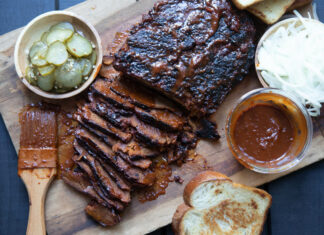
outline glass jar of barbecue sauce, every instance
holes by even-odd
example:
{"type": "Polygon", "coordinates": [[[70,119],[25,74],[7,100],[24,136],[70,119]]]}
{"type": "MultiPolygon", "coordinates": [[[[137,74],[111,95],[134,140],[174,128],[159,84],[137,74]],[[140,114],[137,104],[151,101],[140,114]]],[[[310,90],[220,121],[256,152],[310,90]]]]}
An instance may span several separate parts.
{"type": "Polygon", "coordinates": [[[269,88],[261,88],[249,92],[240,98],[228,117],[226,127],[226,134],[229,147],[236,159],[244,166],[254,171],[262,173],[277,173],[288,170],[300,162],[303,158],[311,142],[313,131],[312,121],[306,109],[296,97],[282,90],[269,88]]]}

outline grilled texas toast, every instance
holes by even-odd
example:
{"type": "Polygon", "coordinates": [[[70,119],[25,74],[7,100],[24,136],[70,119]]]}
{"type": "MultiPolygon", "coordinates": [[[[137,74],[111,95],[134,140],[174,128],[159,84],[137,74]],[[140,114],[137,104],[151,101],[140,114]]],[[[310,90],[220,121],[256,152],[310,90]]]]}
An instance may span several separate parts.
{"type": "Polygon", "coordinates": [[[214,234],[243,234],[248,235],[261,234],[266,215],[271,203],[271,196],[266,192],[256,188],[250,187],[232,182],[228,177],[219,173],[207,171],[202,173],[189,182],[185,188],[183,197],[185,203],[179,206],[173,218],[172,224],[176,234],[184,235],[205,234],[203,235],[214,234]]]}
{"type": "Polygon", "coordinates": [[[244,9],[258,2],[259,2],[264,0],[232,0],[232,1],[235,5],[236,7],[240,9],[244,9]]]}
{"type": "Polygon", "coordinates": [[[308,4],[311,4],[312,2],[312,0],[295,0],[293,4],[289,7],[287,11],[291,11],[304,6],[308,4]]]}
{"type": "Polygon", "coordinates": [[[284,15],[287,10],[294,2],[294,0],[264,0],[260,2],[255,4],[254,4],[247,8],[247,10],[259,18],[264,22],[267,24],[272,24],[276,22],[280,19],[280,17],[284,15]]]}

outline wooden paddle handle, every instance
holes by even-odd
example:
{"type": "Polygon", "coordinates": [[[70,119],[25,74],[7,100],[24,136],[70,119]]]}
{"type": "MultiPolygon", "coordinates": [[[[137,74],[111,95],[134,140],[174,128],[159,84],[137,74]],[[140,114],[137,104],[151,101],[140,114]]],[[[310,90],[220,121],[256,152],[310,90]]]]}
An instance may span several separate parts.
{"type": "Polygon", "coordinates": [[[26,235],[46,235],[45,217],[44,208],[44,204],[47,191],[50,184],[56,174],[56,168],[42,168],[38,169],[27,169],[19,171],[19,175],[24,182],[28,192],[29,198],[29,213],[28,224],[27,228],[26,235]]]}

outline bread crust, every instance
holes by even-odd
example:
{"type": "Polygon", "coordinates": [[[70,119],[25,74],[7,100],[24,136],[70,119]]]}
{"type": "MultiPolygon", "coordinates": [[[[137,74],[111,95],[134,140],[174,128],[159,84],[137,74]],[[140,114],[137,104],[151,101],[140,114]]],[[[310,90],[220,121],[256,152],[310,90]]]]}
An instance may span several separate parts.
{"type": "Polygon", "coordinates": [[[312,0],[295,0],[295,2],[289,7],[287,11],[292,11],[296,9],[304,6],[308,4],[311,4],[312,2],[312,0]]]}
{"type": "Polygon", "coordinates": [[[173,216],[172,221],[172,228],[175,234],[178,235],[179,233],[180,221],[181,223],[182,218],[186,212],[190,209],[192,208],[188,206],[184,203],[181,203],[177,208],[173,216]]]}
{"type": "Polygon", "coordinates": [[[205,171],[199,174],[195,177],[185,186],[183,196],[184,201],[187,205],[191,206],[190,200],[191,194],[195,189],[198,186],[202,183],[214,180],[227,180],[231,181],[232,180],[225,175],[218,172],[210,171],[205,171]]]}
{"type": "Polygon", "coordinates": [[[276,6],[276,2],[274,5],[271,0],[265,0],[261,2],[253,5],[247,8],[248,11],[260,19],[265,23],[270,25],[273,24],[279,20],[288,10],[293,4],[295,0],[290,0],[282,1],[285,5],[279,6],[281,7],[276,6]],[[276,10],[276,14],[275,17],[269,15],[273,14],[274,9],[277,9],[277,7],[281,10],[276,10]],[[271,9],[271,11],[269,14],[269,9],[271,9]]]}
{"type": "Polygon", "coordinates": [[[261,1],[264,1],[262,0],[255,0],[250,2],[252,3],[246,4],[245,5],[240,2],[240,0],[232,0],[232,1],[235,5],[237,8],[242,10],[252,5],[261,1]]]}

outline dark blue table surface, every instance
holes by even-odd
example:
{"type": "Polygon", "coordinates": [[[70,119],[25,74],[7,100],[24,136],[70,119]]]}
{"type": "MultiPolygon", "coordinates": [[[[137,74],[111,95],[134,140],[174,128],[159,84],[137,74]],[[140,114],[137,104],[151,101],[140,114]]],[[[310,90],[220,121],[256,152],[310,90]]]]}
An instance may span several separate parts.
{"type": "MultiPolygon", "coordinates": [[[[290,234],[299,235],[324,235],[324,160],[310,166],[260,187],[268,191],[273,196],[273,203],[271,208],[264,228],[263,235],[286,235],[290,234]]],[[[24,186],[17,175],[17,157],[14,148],[2,119],[0,117],[0,235],[16,235],[25,234],[28,214],[28,196],[24,186]]],[[[0,0],[0,35],[1,35],[22,26],[38,15],[47,11],[58,9],[64,9],[83,1],[79,0],[32,0],[28,1],[20,0],[0,0]]],[[[315,0],[317,7],[317,11],[320,19],[324,22],[324,0],[315,0]]],[[[167,226],[152,233],[151,235],[173,234],[170,226],[167,226]]]]}

